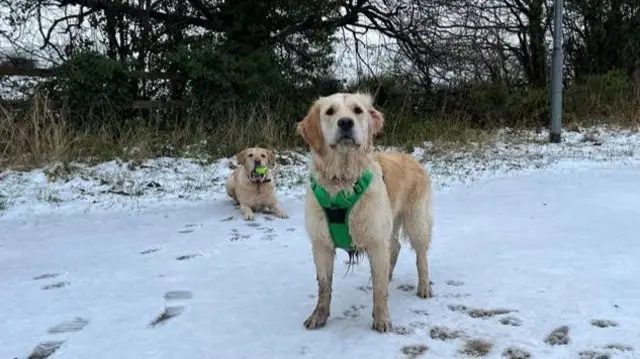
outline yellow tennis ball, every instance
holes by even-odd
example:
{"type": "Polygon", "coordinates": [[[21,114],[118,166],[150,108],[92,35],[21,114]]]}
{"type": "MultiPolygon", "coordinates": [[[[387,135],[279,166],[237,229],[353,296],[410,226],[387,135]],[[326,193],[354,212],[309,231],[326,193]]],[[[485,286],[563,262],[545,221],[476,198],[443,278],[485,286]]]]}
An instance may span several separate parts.
{"type": "Polygon", "coordinates": [[[256,173],[260,175],[265,175],[267,172],[268,168],[266,167],[257,167],[255,170],[256,173]]]}

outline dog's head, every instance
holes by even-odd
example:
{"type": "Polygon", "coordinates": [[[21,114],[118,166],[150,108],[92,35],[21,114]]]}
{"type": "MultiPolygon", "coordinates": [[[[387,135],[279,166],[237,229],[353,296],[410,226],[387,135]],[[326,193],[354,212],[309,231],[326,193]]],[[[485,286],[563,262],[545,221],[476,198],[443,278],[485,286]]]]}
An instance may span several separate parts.
{"type": "Polygon", "coordinates": [[[373,107],[372,97],[368,94],[358,93],[336,93],[329,96],[319,98],[311,107],[307,115],[297,126],[297,132],[316,154],[323,155],[328,151],[338,151],[344,153],[356,150],[372,151],[373,136],[381,131],[384,121],[383,115],[373,107]]]}
{"type": "Polygon", "coordinates": [[[243,150],[236,155],[236,158],[239,165],[244,167],[251,180],[255,182],[261,182],[268,178],[268,174],[269,168],[275,164],[275,153],[271,150],[258,147],[251,147],[243,150]],[[260,173],[261,172],[260,168],[266,168],[266,172],[260,173]]]}

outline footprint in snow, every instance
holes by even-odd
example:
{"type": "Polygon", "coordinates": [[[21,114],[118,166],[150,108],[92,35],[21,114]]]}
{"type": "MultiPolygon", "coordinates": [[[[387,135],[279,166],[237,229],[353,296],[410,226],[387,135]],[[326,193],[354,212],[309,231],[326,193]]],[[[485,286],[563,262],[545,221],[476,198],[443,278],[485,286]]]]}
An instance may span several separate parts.
{"type": "Polygon", "coordinates": [[[71,320],[62,322],[48,329],[48,333],[53,334],[66,333],[73,332],[77,332],[83,329],[88,323],[89,325],[89,320],[81,317],[77,317],[71,320]]]}
{"type": "Polygon", "coordinates": [[[42,286],[41,290],[46,290],[63,288],[71,284],[70,283],[70,282],[65,281],[61,281],[59,282],[47,285],[42,286]]]}
{"type": "Polygon", "coordinates": [[[46,359],[53,355],[66,341],[47,341],[38,344],[31,352],[27,359],[46,359]]]}
{"type": "Polygon", "coordinates": [[[34,279],[32,280],[39,280],[55,278],[59,276],[59,274],[57,273],[47,273],[45,274],[40,275],[32,278],[34,279]]]}
{"type": "Polygon", "coordinates": [[[594,319],[590,322],[592,326],[593,326],[601,328],[616,327],[618,326],[618,323],[614,321],[610,320],[602,319],[594,319]]]}
{"type": "Polygon", "coordinates": [[[174,291],[170,291],[165,293],[164,298],[166,302],[164,310],[150,322],[149,326],[153,328],[162,325],[166,324],[167,321],[180,315],[183,313],[186,307],[186,301],[190,300],[193,296],[192,292],[184,290],[178,290],[174,291]]]}
{"type": "Polygon", "coordinates": [[[182,261],[194,258],[200,256],[200,254],[184,254],[186,255],[181,255],[176,257],[176,260],[181,261],[182,261]]]}
{"type": "Polygon", "coordinates": [[[159,248],[151,248],[140,252],[139,254],[144,255],[156,252],[160,250],[159,248]]]}

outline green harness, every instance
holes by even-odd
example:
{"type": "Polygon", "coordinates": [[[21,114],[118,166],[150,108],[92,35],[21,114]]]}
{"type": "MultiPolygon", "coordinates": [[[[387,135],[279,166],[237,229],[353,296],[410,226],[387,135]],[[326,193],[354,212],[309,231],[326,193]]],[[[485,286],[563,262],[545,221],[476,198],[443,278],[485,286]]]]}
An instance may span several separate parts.
{"type": "Polygon", "coordinates": [[[373,178],[373,173],[367,169],[364,173],[355,183],[353,187],[353,194],[345,190],[341,190],[332,197],[327,190],[318,184],[312,174],[310,177],[311,187],[316,198],[319,204],[323,209],[328,222],[330,235],[335,246],[350,252],[354,249],[351,236],[349,232],[348,221],[349,215],[355,203],[359,200],[369,187],[373,178]]]}

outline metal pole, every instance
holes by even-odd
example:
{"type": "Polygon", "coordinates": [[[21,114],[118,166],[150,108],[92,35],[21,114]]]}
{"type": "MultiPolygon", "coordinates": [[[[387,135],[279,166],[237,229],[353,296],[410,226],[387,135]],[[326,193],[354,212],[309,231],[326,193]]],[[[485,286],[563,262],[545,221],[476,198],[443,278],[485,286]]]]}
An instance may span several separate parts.
{"type": "Polygon", "coordinates": [[[552,62],[551,97],[551,116],[550,143],[561,143],[562,114],[562,97],[563,75],[563,69],[564,57],[562,47],[562,42],[563,0],[554,0],[554,28],[552,62]]]}

